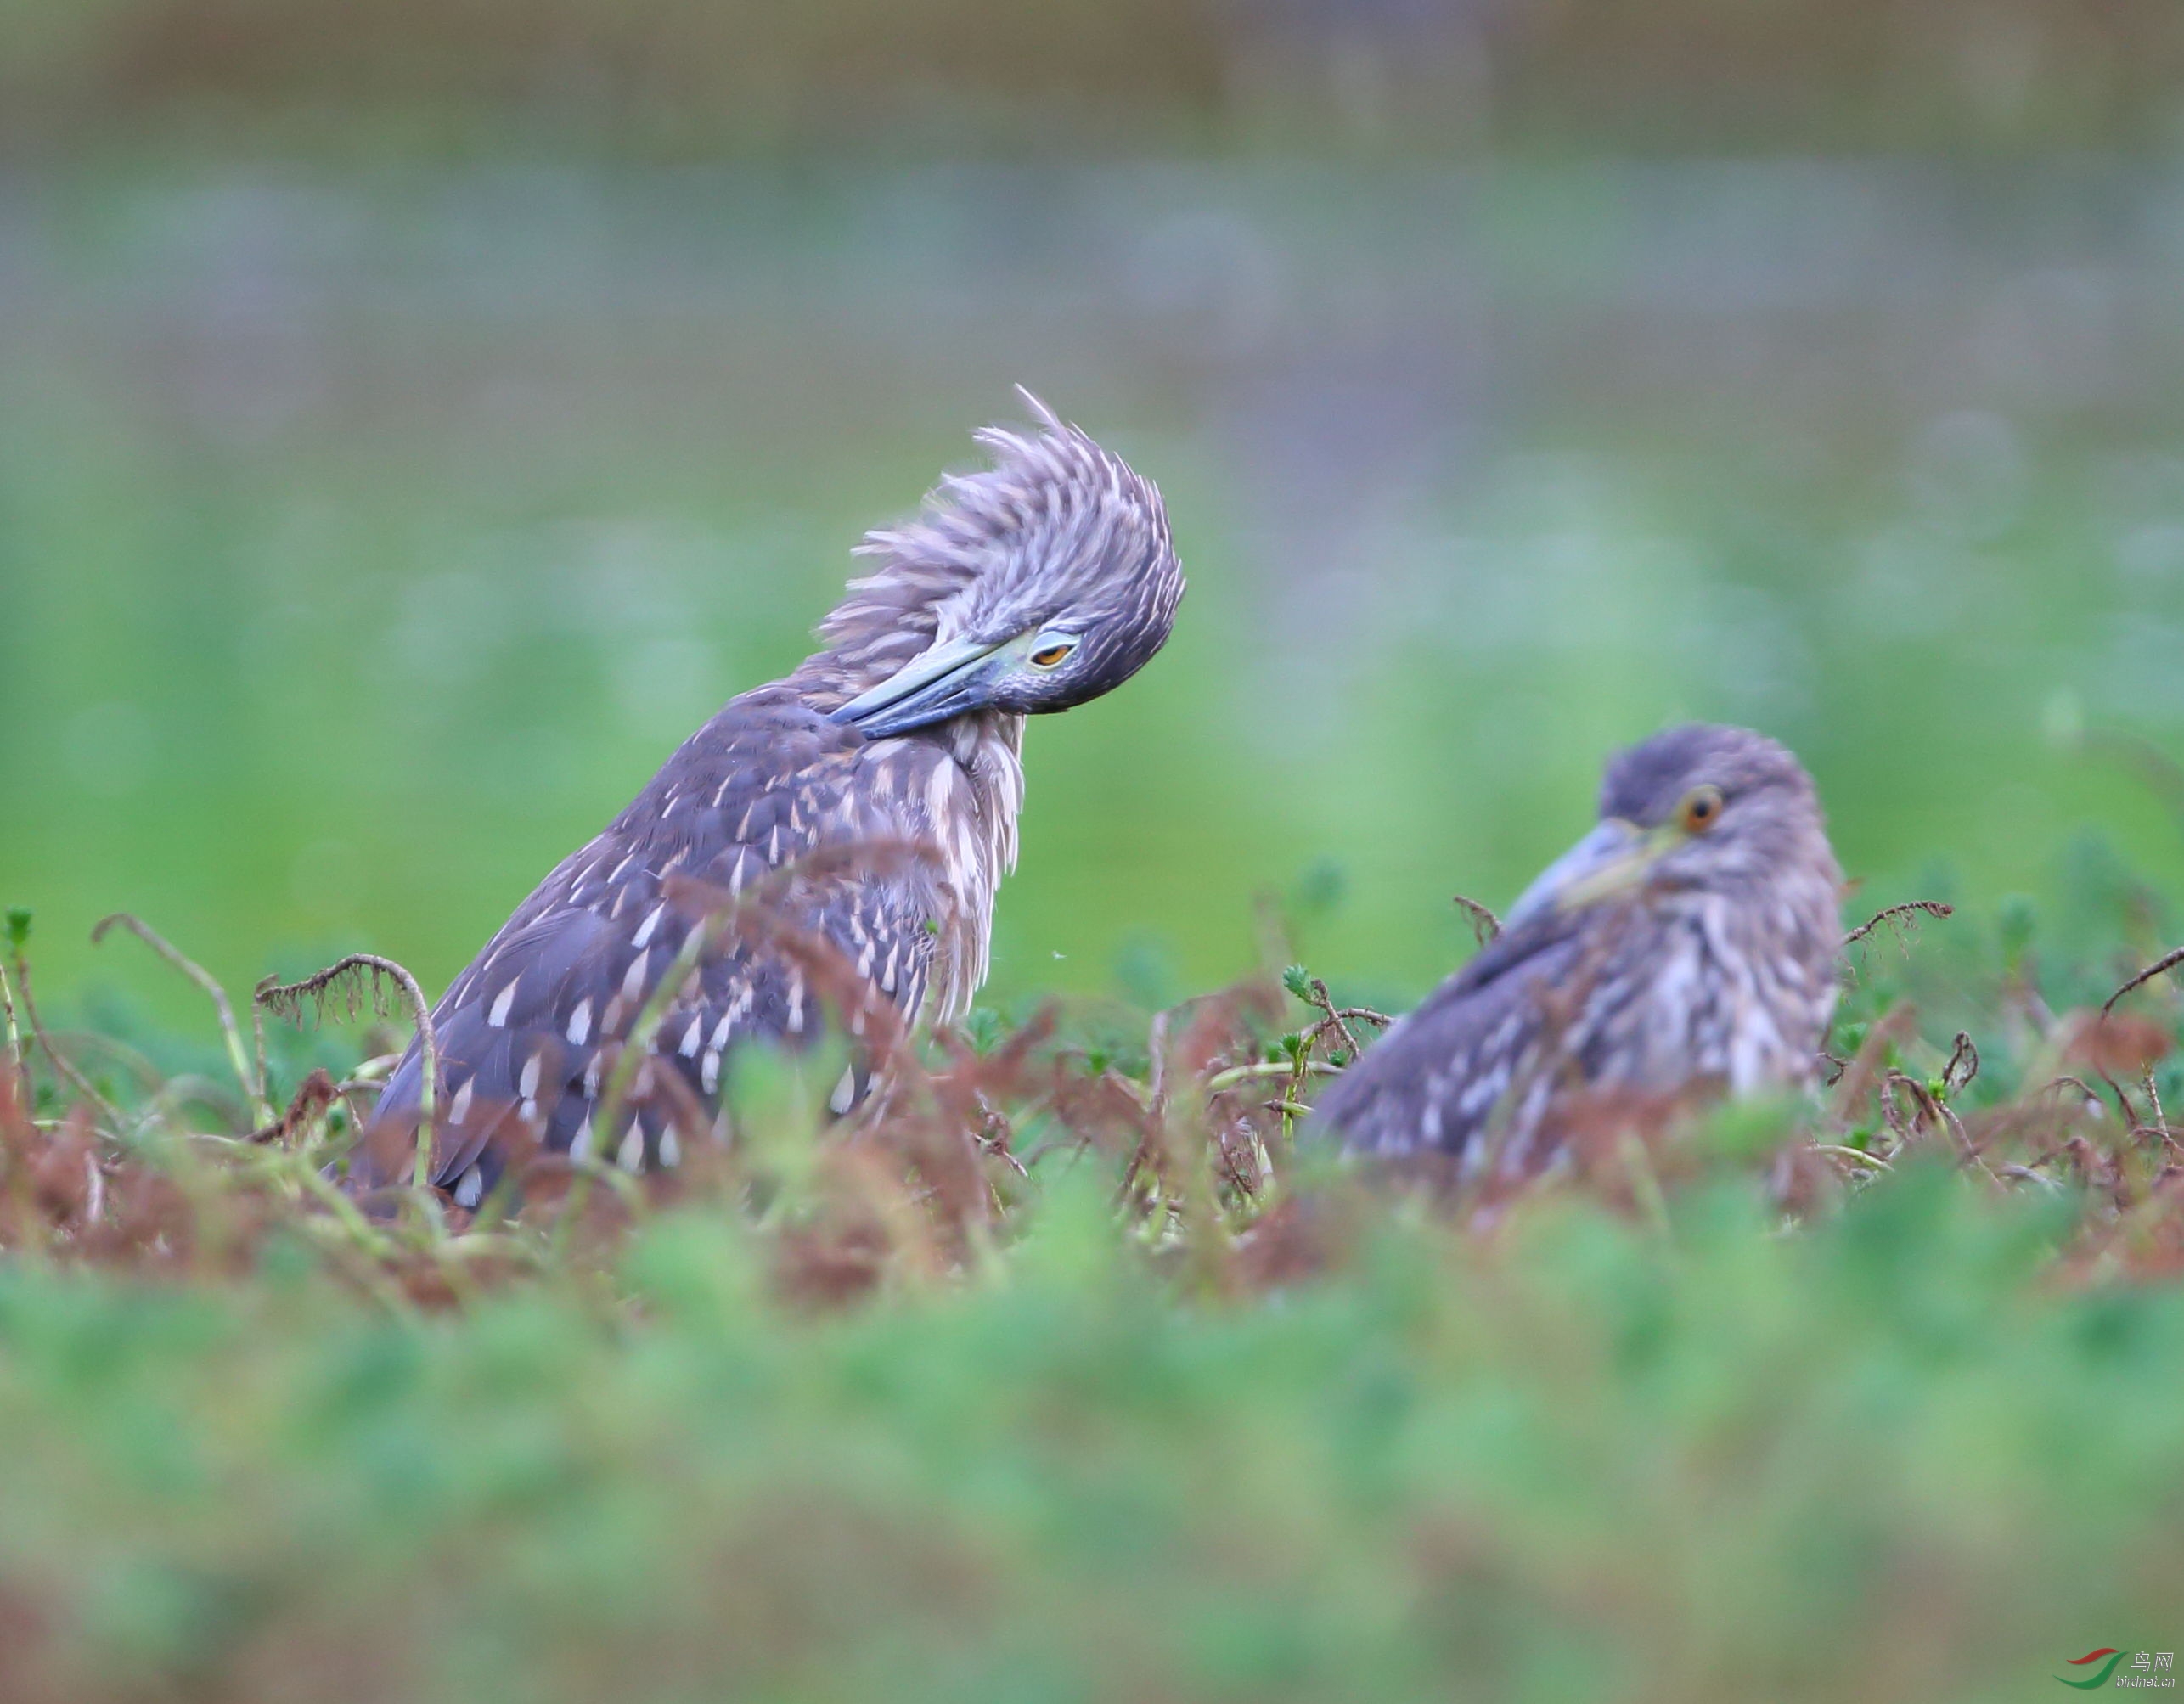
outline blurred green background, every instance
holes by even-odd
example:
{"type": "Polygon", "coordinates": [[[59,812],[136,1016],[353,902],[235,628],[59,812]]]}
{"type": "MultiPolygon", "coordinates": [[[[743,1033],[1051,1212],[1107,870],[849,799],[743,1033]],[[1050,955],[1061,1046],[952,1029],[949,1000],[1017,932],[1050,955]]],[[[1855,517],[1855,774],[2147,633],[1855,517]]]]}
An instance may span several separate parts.
{"type": "Polygon", "coordinates": [[[1468,950],[1453,891],[1500,906],[1585,822],[1602,752],[1684,715],[1750,722],[1794,744],[1821,777],[1846,864],[1877,897],[2053,893],[2064,847],[2091,830],[2174,892],[2184,877],[2184,821],[2158,790],[2073,737],[2114,729],[2184,754],[2184,15],[2172,4],[1589,3],[1530,0],[751,5],[519,0],[0,0],[0,899],[37,907],[46,985],[67,994],[119,980],[184,1010],[186,993],[82,944],[98,915],[134,908],[234,983],[367,945],[443,984],[544,869],[598,828],[718,701],[791,666],[845,576],[860,531],[903,513],[1027,382],[1164,485],[1193,586],[1174,644],[1127,692],[1033,730],[1023,865],[1000,906],[993,988],[1176,995],[1256,962],[1255,894],[1286,895],[1315,965],[1399,1000],[1468,950]]]}

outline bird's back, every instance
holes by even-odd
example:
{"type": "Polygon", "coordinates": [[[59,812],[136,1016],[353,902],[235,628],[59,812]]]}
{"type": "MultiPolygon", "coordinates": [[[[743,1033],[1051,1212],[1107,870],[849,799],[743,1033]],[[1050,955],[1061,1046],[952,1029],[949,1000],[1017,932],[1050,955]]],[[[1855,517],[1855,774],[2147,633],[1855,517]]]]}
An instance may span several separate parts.
{"type": "Polygon", "coordinates": [[[1547,914],[1510,930],[1442,985],[1322,1095],[1314,1122],[1355,1151],[1397,1157],[1431,1152],[1458,1156],[1466,1177],[1491,1167],[1515,1176],[1535,1167],[1556,1133],[1551,1126],[1580,1104],[1610,1113],[1618,1095],[1638,1103],[1718,1088],[1740,1093],[1809,1083],[1834,996],[1827,939],[1820,936],[1804,955],[1770,961],[1742,949],[1734,909],[1709,895],[1653,896],[1580,918],[1547,914]]]}
{"type": "MultiPolygon", "coordinates": [[[[440,1060],[434,1179],[470,1206],[490,1186],[513,1139],[639,1167],[674,1162],[688,1109],[712,1107],[733,1048],[751,1038],[808,1039],[825,1024],[825,955],[868,983],[906,1016],[957,1015],[982,976],[994,888],[1012,853],[1022,783],[1014,717],[980,717],[943,732],[873,741],[824,713],[839,690],[809,690],[795,678],[736,698],[679,749],[609,828],[549,873],[450,987],[432,1015],[440,1060]],[[611,1131],[594,1124],[619,1049],[671,969],[678,977],[611,1131]],[[694,929],[725,911],[729,925],[695,963],[678,959],[694,929]]],[[[414,1043],[383,1094],[363,1161],[366,1181],[391,1181],[407,1163],[422,1088],[422,1057],[414,1043]]]]}
{"type": "Polygon", "coordinates": [[[1556,1021],[1556,992],[1568,986],[1583,948],[1562,919],[1546,919],[1502,936],[1438,987],[1320,1095],[1311,1125],[1315,1134],[1337,1136],[1351,1150],[1392,1158],[1435,1151],[1477,1163],[1489,1124],[1500,1111],[1506,1119],[1511,1090],[1534,1076],[1541,1043],[1556,1021]]]}

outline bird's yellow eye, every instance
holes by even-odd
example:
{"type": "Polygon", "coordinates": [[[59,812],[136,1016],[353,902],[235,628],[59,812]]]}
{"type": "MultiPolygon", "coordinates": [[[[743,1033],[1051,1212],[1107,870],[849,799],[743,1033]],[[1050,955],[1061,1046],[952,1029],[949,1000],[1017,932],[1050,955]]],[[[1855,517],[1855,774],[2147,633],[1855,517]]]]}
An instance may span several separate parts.
{"type": "Polygon", "coordinates": [[[1687,795],[1679,807],[1678,820],[1684,831],[1693,834],[1703,833],[1712,828],[1720,817],[1724,805],[1724,798],[1720,790],[1711,785],[1702,785],[1687,795]]]}
{"type": "Polygon", "coordinates": [[[1052,642],[1036,650],[1031,655],[1031,661],[1037,666],[1043,668],[1051,668],[1057,666],[1071,655],[1075,647],[1074,640],[1052,642]]]}

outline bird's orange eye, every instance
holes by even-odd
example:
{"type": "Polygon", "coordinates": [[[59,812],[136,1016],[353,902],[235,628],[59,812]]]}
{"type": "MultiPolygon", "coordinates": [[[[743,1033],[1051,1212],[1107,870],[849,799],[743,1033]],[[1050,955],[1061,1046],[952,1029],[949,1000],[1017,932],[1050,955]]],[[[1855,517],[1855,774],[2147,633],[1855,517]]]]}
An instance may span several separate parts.
{"type": "Polygon", "coordinates": [[[1044,668],[1051,668],[1057,666],[1067,657],[1074,649],[1073,642],[1061,642],[1049,644],[1032,652],[1031,660],[1035,665],[1044,668]]]}
{"type": "Polygon", "coordinates": [[[1682,828],[1688,833],[1703,833],[1711,828],[1720,817],[1724,806],[1724,798],[1720,790],[1710,785],[1704,785],[1696,789],[1685,798],[1679,808],[1678,819],[1682,828]]]}

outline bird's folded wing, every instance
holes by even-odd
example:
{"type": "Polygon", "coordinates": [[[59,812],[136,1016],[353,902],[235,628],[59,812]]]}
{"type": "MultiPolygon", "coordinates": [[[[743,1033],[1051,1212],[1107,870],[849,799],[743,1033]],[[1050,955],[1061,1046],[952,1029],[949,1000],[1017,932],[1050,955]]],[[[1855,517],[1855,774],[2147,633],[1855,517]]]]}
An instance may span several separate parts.
{"type": "Polygon", "coordinates": [[[1505,931],[1399,1022],[1321,1095],[1313,1122],[1315,1132],[1337,1136],[1352,1151],[1394,1157],[1428,1152],[1460,1154],[1480,1136],[1550,1020],[1548,996],[1578,969],[1582,953],[1568,919],[1550,914],[1505,931]]]}
{"type": "MultiPolygon", "coordinates": [[[[549,1149],[652,1164],[673,1158],[673,1107],[713,1103],[729,1050],[740,1038],[809,1037],[821,1026],[830,983],[860,976],[907,1015],[917,1013],[932,968],[936,883],[898,801],[925,796],[914,767],[950,761],[938,748],[895,741],[876,747],[779,692],[764,689],[733,702],[685,745],[607,830],[550,873],[453,984],[433,1015],[441,1060],[433,1180],[474,1195],[492,1180],[497,1139],[520,1128],[549,1149]],[[613,1132],[592,1128],[610,1062],[671,969],[677,980],[613,1132]],[[702,953],[689,938],[701,925],[712,932],[702,953]],[[674,1071],[680,1089],[654,1074],[674,1071]]],[[[366,1184],[387,1181],[409,1162],[421,1089],[421,1060],[414,1043],[388,1083],[355,1169],[366,1184]]]]}

